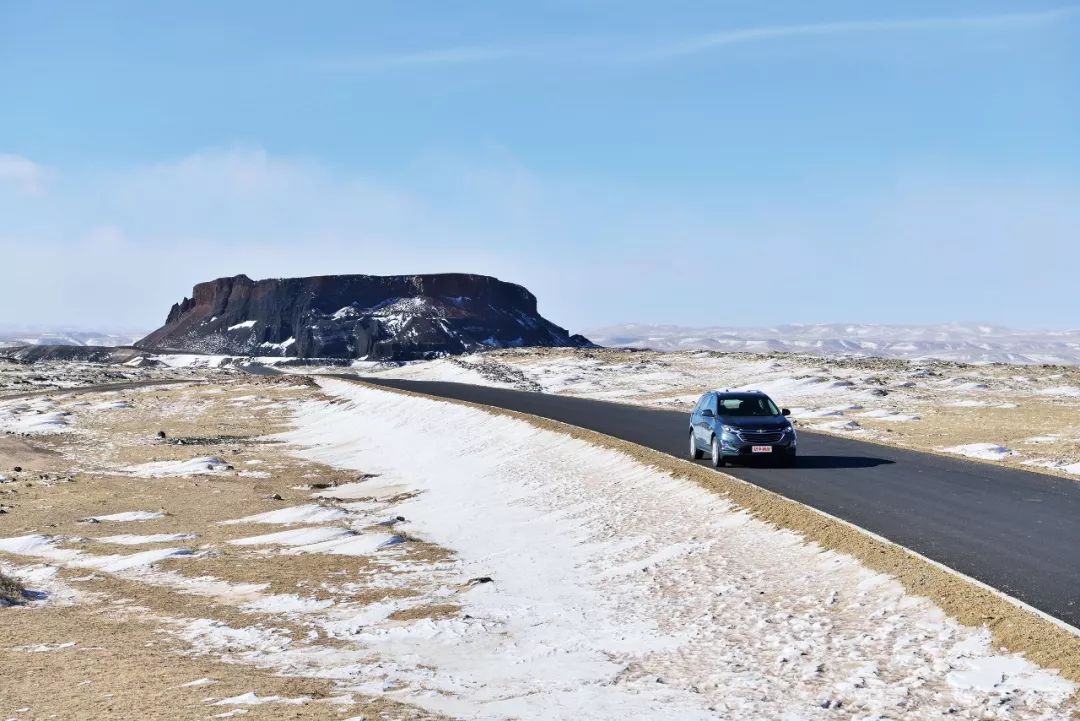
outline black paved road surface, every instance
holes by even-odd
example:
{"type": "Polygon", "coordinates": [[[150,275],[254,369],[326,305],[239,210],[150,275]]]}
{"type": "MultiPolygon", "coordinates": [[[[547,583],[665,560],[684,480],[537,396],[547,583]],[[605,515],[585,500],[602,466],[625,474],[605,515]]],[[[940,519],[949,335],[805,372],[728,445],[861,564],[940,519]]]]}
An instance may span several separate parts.
{"type": "Polygon", "coordinates": [[[194,379],[170,379],[130,381],[69,388],[52,388],[4,395],[0,395],[0,401],[11,400],[53,395],[78,395],[90,393],[116,391],[134,389],[152,386],[188,383],[202,383],[202,379],[192,378],[194,379]]]}
{"type": "MultiPolygon", "coordinates": [[[[1007,593],[1076,627],[1080,627],[1080,483],[1067,479],[801,431],[799,465],[795,468],[732,466],[726,472],[856,524],[1007,593]]],[[[452,383],[366,378],[367,382],[515,410],[584,427],[683,458],[686,453],[689,414],[576,398],[452,383]]]]}

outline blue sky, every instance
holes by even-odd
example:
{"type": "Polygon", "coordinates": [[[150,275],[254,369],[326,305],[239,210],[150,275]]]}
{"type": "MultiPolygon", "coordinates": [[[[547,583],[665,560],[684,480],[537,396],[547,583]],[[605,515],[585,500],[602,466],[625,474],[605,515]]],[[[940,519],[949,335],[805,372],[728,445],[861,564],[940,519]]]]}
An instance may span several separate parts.
{"type": "Polygon", "coordinates": [[[1050,2],[597,2],[23,3],[0,2],[0,255],[9,271],[0,287],[0,323],[150,328],[196,281],[243,272],[255,277],[333,273],[482,272],[524,284],[539,295],[542,313],[575,330],[621,321],[743,325],[827,321],[918,323],[975,319],[1023,327],[1079,327],[1075,289],[1080,248],[1080,6],[1050,2]]]}

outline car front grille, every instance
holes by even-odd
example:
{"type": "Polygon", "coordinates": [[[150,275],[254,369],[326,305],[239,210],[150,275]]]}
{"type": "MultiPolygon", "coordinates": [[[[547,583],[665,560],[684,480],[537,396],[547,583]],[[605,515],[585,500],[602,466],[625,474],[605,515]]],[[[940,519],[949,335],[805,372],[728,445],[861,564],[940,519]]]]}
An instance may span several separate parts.
{"type": "Polygon", "coordinates": [[[739,431],[739,435],[742,440],[746,442],[758,444],[770,444],[779,442],[783,436],[783,432],[779,431],[757,432],[756,431],[739,431]]]}

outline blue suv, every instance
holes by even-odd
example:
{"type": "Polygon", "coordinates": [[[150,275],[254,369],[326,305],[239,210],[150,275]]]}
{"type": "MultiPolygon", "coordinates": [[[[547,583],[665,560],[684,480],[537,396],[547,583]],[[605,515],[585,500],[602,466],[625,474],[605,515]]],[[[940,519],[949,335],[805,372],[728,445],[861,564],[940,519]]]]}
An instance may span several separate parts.
{"type": "Polygon", "coordinates": [[[705,452],[709,452],[713,467],[723,466],[730,459],[738,457],[763,457],[787,465],[795,465],[797,449],[797,433],[787,417],[791,412],[787,409],[780,410],[767,395],[759,391],[709,391],[700,398],[691,416],[689,432],[689,450],[691,459],[700,459],[705,452]]]}

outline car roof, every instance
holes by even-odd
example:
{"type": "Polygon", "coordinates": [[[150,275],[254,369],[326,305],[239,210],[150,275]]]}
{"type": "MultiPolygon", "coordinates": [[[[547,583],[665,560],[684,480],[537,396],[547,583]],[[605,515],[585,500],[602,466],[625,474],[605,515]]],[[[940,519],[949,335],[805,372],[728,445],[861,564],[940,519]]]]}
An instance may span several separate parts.
{"type": "Polygon", "coordinates": [[[766,395],[763,391],[757,390],[740,390],[736,391],[728,390],[714,390],[709,392],[722,396],[740,396],[759,395],[763,396],[766,395]]]}

